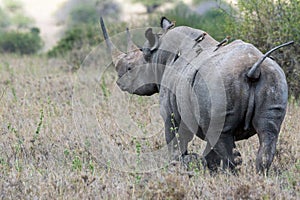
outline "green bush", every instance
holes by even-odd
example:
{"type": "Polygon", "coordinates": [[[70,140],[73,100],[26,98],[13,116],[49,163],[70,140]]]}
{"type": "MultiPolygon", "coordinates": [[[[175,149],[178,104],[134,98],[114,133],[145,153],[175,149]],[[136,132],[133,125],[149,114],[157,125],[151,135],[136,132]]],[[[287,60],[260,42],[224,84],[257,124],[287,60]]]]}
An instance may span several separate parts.
{"type": "Polygon", "coordinates": [[[32,54],[36,53],[42,48],[43,44],[41,37],[39,35],[39,31],[37,28],[33,28],[30,32],[9,31],[3,32],[1,33],[0,42],[0,52],[11,53],[28,54],[32,54]]]}
{"type": "Polygon", "coordinates": [[[235,38],[240,38],[253,44],[261,50],[265,52],[273,47],[291,40],[295,40],[295,44],[291,47],[285,47],[273,53],[272,55],[285,71],[289,87],[289,94],[299,100],[300,94],[300,16],[300,1],[292,0],[288,1],[284,0],[247,0],[249,1],[238,0],[238,14],[227,23],[227,28],[235,38]],[[232,23],[233,19],[235,23],[232,23]]]}

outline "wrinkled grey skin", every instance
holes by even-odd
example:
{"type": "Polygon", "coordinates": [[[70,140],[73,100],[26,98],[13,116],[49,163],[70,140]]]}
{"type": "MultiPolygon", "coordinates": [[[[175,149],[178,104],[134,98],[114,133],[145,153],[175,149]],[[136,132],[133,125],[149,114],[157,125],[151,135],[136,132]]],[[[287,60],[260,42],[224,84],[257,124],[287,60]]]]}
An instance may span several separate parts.
{"type": "Polygon", "coordinates": [[[168,29],[169,22],[166,18],[162,18],[162,33],[154,34],[150,28],[145,34],[147,40],[142,50],[136,47],[128,34],[128,53],[122,53],[115,48],[106,34],[106,41],[119,77],[117,84],[124,91],[139,95],[151,95],[159,92],[160,106],[160,111],[165,123],[165,132],[166,140],[171,155],[176,157],[176,147],[178,153],[178,147],[182,156],[187,155],[187,145],[195,135],[208,142],[204,154],[205,162],[209,169],[215,171],[223,162],[223,167],[232,169],[236,166],[234,150],[236,141],[246,139],[257,133],[260,143],[256,161],[256,168],[259,173],[267,172],[273,160],[280,128],[286,112],[288,90],[285,76],[282,70],[276,62],[268,58],[257,69],[255,78],[247,77],[247,73],[251,68],[263,55],[259,50],[252,45],[238,39],[214,52],[218,43],[208,34],[201,40],[196,40],[205,32],[185,26],[168,29]],[[175,137],[177,131],[179,136],[175,137]]]}

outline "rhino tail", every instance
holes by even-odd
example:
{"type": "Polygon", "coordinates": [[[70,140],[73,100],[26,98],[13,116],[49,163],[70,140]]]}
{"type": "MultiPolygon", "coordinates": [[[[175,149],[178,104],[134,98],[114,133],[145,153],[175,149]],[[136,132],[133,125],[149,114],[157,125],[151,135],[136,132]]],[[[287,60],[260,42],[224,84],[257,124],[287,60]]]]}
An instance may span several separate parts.
{"type": "Polygon", "coordinates": [[[294,43],[294,41],[290,41],[290,42],[285,43],[275,47],[266,53],[253,65],[247,73],[246,75],[247,77],[250,81],[250,95],[247,110],[245,118],[245,123],[244,130],[245,130],[249,129],[252,118],[254,112],[255,106],[255,86],[253,82],[257,81],[259,79],[260,75],[260,69],[259,67],[266,58],[273,52],[277,50],[282,47],[290,45],[294,43]]]}
{"type": "Polygon", "coordinates": [[[248,130],[251,122],[254,111],[255,103],[255,87],[251,85],[250,86],[250,94],[247,110],[245,118],[245,123],[244,130],[248,130]]]}
{"type": "Polygon", "coordinates": [[[272,53],[280,48],[282,48],[282,47],[290,45],[294,43],[294,41],[289,41],[289,42],[282,44],[273,48],[263,55],[250,69],[246,75],[250,80],[254,81],[259,79],[260,75],[260,69],[259,67],[266,58],[272,53]]]}

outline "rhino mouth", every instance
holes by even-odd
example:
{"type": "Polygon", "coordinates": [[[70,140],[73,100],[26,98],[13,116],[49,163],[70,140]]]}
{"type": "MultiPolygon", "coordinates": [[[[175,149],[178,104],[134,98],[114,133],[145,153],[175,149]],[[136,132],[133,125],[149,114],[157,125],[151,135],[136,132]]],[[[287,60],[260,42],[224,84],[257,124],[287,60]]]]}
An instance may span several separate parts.
{"type": "Polygon", "coordinates": [[[145,84],[141,86],[137,87],[128,87],[120,82],[118,81],[116,82],[119,88],[123,91],[125,91],[131,94],[134,94],[142,96],[149,96],[159,92],[157,85],[155,83],[151,83],[145,84]]]}
{"type": "Polygon", "coordinates": [[[127,92],[132,93],[132,91],[120,82],[118,81],[116,82],[118,86],[122,91],[126,91],[127,92]]]}

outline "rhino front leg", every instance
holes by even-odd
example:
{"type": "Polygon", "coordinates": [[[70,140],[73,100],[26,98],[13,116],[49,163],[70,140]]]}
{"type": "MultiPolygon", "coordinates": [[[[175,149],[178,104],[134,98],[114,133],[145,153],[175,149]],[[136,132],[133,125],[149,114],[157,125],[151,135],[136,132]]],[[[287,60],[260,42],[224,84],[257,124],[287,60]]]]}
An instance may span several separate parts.
{"type": "Polygon", "coordinates": [[[188,154],[188,144],[193,138],[193,133],[190,132],[184,123],[177,122],[180,120],[175,121],[177,120],[171,118],[168,120],[166,120],[165,126],[165,130],[166,144],[167,142],[169,152],[171,156],[171,159],[173,159],[177,160],[183,156],[188,154]]]}
{"type": "Polygon", "coordinates": [[[259,140],[260,145],[256,161],[256,169],[258,173],[260,173],[267,174],[274,157],[276,149],[276,145],[278,137],[278,134],[276,134],[269,132],[258,132],[259,140]]]}

